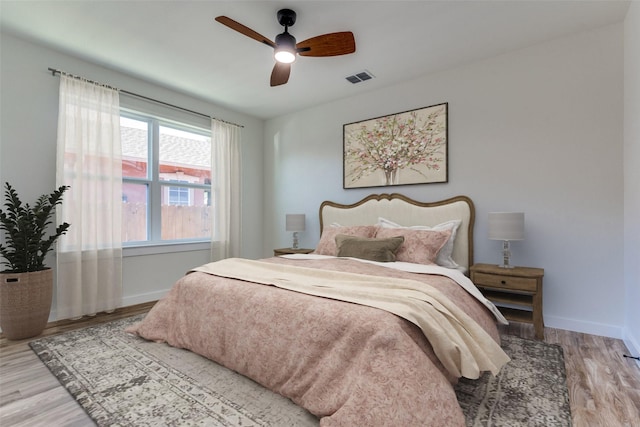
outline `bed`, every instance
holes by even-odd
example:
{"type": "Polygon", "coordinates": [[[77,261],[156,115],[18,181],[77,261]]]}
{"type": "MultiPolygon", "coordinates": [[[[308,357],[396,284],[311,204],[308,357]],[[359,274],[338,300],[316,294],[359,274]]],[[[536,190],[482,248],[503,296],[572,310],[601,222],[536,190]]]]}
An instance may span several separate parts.
{"type": "Polygon", "coordinates": [[[348,205],[327,201],[320,205],[321,238],[314,253],[254,260],[228,259],[195,268],[178,281],[166,297],[159,301],[142,321],[127,331],[148,339],[191,350],[233,370],[286,397],[318,417],[320,426],[465,426],[465,421],[453,388],[459,377],[477,378],[484,370],[496,373],[509,360],[500,347],[496,322],[506,322],[494,306],[481,295],[465,275],[473,259],[474,205],[468,197],[460,196],[433,203],[419,202],[399,194],[379,194],[348,205]]]}

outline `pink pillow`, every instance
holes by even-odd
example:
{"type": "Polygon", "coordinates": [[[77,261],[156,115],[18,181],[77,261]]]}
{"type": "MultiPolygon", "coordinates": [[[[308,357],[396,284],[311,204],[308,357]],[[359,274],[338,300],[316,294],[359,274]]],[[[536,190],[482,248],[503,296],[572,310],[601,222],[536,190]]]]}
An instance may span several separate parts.
{"type": "Polygon", "coordinates": [[[376,234],[375,238],[386,238],[398,236],[403,236],[405,240],[396,253],[396,260],[398,261],[422,264],[435,264],[439,252],[451,236],[451,230],[438,231],[428,230],[418,230],[403,228],[379,228],[376,234]]]}
{"type": "Polygon", "coordinates": [[[378,227],[374,225],[362,226],[333,226],[331,225],[324,228],[319,242],[314,252],[315,254],[337,256],[338,254],[338,250],[335,239],[338,234],[360,237],[373,238],[375,235],[378,227]]]}

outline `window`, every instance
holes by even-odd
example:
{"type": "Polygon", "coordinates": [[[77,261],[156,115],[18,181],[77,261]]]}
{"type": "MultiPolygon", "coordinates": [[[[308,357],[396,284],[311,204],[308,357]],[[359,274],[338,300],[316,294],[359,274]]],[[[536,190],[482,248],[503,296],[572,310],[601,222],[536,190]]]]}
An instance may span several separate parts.
{"type": "Polygon", "coordinates": [[[137,113],[121,112],[121,126],[123,182],[123,205],[122,240],[125,245],[155,244],[173,242],[208,241],[211,237],[211,208],[210,203],[211,181],[211,145],[210,130],[195,127],[137,113]]]}
{"type": "Polygon", "coordinates": [[[169,205],[174,206],[189,206],[190,193],[188,188],[180,187],[169,187],[168,201],[169,205]]]}

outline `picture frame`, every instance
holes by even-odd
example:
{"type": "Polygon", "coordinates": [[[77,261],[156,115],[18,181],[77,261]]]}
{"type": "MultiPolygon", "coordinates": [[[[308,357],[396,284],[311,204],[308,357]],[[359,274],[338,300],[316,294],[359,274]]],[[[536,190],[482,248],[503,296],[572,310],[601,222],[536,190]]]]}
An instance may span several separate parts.
{"type": "Polygon", "coordinates": [[[387,186],[439,183],[448,183],[448,102],[438,104],[343,125],[343,189],[387,186]]]}

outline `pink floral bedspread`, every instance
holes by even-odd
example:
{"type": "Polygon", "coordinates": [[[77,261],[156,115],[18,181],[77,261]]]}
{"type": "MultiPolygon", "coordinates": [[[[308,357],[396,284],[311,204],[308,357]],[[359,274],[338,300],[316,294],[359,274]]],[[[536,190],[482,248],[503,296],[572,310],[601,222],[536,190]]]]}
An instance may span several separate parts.
{"type": "MultiPolygon", "coordinates": [[[[379,309],[304,294],[268,286],[194,272],[181,278],[164,298],[156,304],[143,321],[127,330],[144,338],[191,350],[244,375],[268,388],[285,396],[320,418],[320,426],[465,426],[465,421],[452,387],[458,379],[450,376],[439,361],[419,328],[406,320],[379,309]]],[[[263,261],[370,274],[407,278],[430,283],[454,301],[498,342],[499,338],[493,315],[451,279],[441,276],[412,274],[347,259],[313,260],[290,260],[282,258],[270,258],[263,261]]]]}

